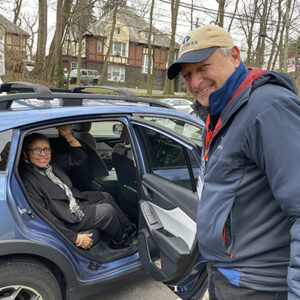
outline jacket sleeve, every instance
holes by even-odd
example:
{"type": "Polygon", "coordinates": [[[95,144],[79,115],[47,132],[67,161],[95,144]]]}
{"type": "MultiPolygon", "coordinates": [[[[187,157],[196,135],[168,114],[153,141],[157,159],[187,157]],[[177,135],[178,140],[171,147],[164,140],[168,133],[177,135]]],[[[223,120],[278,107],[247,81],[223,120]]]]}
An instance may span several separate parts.
{"type": "Polygon", "coordinates": [[[68,170],[72,167],[77,166],[83,163],[88,157],[85,149],[85,145],[80,147],[70,147],[69,152],[64,153],[60,154],[54,154],[52,158],[52,161],[59,165],[62,169],[67,170],[68,170]]]}
{"type": "MultiPolygon", "coordinates": [[[[274,197],[282,209],[290,219],[291,223],[290,238],[290,261],[287,280],[289,291],[288,300],[300,299],[300,186],[299,182],[300,174],[300,169],[299,165],[300,157],[300,101],[296,96],[292,97],[287,91],[287,95],[280,99],[265,107],[254,116],[245,135],[245,147],[247,154],[259,167],[265,173],[274,197]]],[[[259,100],[264,101],[264,99],[259,100]]]]}
{"type": "Polygon", "coordinates": [[[43,196],[39,193],[38,189],[37,189],[33,186],[29,180],[25,179],[23,182],[25,186],[30,203],[34,206],[32,207],[37,210],[51,225],[56,227],[56,229],[69,239],[72,243],[76,243],[77,233],[69,229],[64,225],[62,221],[61,221],[47,209],[47,206],[43,196]]]}

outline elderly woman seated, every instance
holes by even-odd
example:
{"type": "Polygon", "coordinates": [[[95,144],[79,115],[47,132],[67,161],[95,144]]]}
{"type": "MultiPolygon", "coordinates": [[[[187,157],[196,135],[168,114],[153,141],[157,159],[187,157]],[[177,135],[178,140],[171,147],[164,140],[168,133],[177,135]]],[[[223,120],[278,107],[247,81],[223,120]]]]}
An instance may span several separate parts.
{"type": "Polygon", "coordinates": [[[86,249],[90,248],[93,244],[93,238],[91,234],[85,232],[91,229],[96,228],[106,233],[111,239],[110,246],[115,249],[127,247],[132,244],[132,238],[136,232],[136,226],[130,222],[116,203],[110,194],[104,192],[94,191],[81,192],[72,186],[72,182],[64,171],[73,166],[80,165],[87,157],[84,147],[72,134],[69,125],[57,127],[58,132],[68,143],[71,147],[69,153],[62,154],[51,157],[51,150],[49,142],[46,136],[38,133],[33,133],[25,137],[23,147],[23,161],[20,167],[20,174],[27,192],[29,199],[33,206],[47,218],[50,222],[56,226],[61,233],[77,246],[86,249]]]}

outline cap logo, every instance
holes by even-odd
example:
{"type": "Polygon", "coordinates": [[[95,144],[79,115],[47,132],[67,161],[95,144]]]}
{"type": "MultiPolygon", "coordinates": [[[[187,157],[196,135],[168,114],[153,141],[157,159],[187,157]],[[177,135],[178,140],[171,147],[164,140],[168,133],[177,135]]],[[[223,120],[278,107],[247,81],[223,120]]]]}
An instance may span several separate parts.
{"type": "Polygon", "coordinates": [[[190,36],[186,36],[184,39],[182,44],[184,44],[190,40],[190,36]]]}
{"type": "Polygon", "coordinates": [[[190,51],[192,51],[195,46],[198,45],[198,41],[192,41],[188,43],[185,43],[191,38],[189,37],[187,41],[185,41],[181,47],[179,52],[179,56],[181,56],[183,52],[185,52],[189,50],[190,51]]]}

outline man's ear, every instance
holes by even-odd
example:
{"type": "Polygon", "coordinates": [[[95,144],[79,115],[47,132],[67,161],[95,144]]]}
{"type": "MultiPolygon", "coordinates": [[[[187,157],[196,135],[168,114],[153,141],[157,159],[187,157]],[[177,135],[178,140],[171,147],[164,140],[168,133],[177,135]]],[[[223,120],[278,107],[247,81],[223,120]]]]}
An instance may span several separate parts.
{"type": "Polygon", "coordinates": [[[25,150],[22,151],[24,157],[27,158],[28,158],[27,154],[25,150]]]}
{"type": "Polygon", "coordinates": [[[236,70],[240,64],[241,60],[239,48],[237,46],[233,46],[232,48],[231,55],[232,61],[235,67],[236,70]]]}

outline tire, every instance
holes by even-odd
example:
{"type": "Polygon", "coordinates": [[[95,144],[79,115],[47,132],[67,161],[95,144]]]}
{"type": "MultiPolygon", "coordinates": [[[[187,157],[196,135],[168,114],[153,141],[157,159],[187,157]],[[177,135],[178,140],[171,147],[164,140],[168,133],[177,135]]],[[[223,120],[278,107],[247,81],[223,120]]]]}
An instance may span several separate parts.
{"type": "Polygon", "coordinates": [[[45,265],[37,261],[25,259],[15,259],[0,263],[0,299],[19,300],[28,299],[51,300],[61,300],[62,296],[60,287],[55,277],[45,265]]]}
{"type": "Polygon", "coordinates": [[[70,80],[70,84],[75,84],[77,80],[76,78],[71,78],[70,80]]]}
{"type": "Polygon", "coordinates": [[[92,85],[97,85],[98,81],[99,80],[95,79],[92,81],[92,85]]]}

